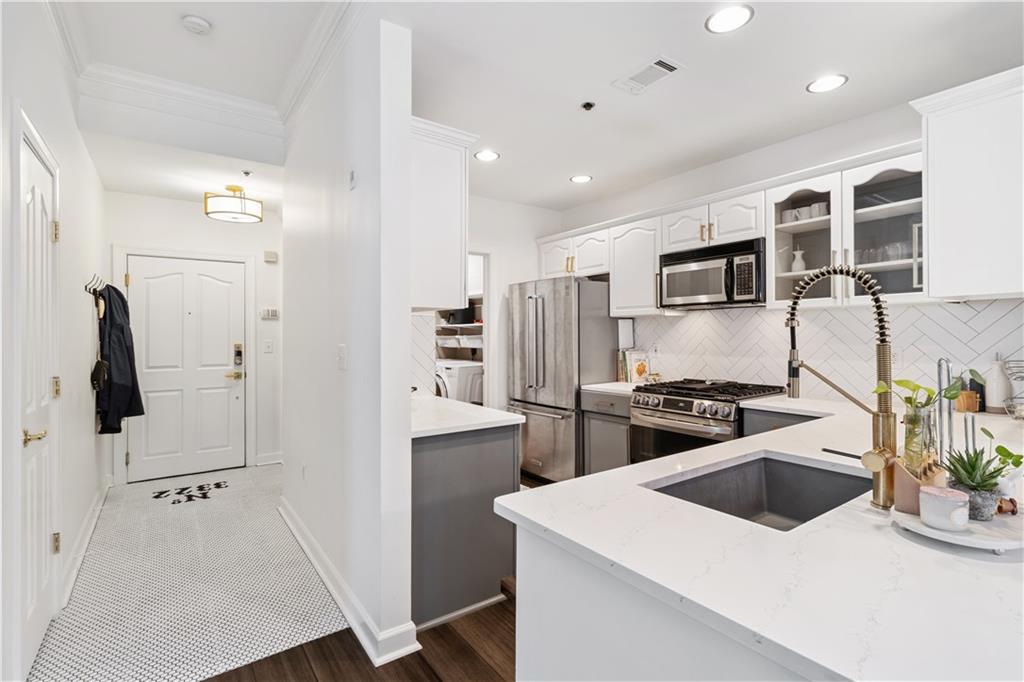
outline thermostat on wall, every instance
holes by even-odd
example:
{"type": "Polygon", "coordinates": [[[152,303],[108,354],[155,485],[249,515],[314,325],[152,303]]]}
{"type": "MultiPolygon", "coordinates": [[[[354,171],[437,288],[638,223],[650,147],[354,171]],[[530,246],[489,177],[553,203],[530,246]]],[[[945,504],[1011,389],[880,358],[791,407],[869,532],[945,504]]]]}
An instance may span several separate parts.
{"type": "Polygon", "coordinates": [[[263,320],[278,320],[280,317],[279,308],[265,308],[260,310],[260,318],[263,320]]]}

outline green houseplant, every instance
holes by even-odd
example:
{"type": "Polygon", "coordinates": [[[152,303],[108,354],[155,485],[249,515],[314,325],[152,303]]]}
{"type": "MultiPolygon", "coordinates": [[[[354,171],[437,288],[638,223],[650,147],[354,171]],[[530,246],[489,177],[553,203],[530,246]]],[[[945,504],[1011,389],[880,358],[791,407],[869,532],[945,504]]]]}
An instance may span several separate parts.
{"type": "Polygon", "coordinates": [[[1000,495],[999,482],[1007,467],[998,456],[987,458],[986,448],[976,448],[963,451],[951,450],[944,464],[940,465],[950,474],[949,487],[966,492],[969,496],[969,519],[984,521],[992,520],[1000,495]]]}
{"type": "Polygon", "coordinates": [[[1024,454],[1014,452],[1004,445],[994,445],[994,435],[984,427],[980,427],[981,432],[989,439],[990,447],[1005,467],[1005,471],[999,481],[999,492],[1004,497],[1020,497],[1019,485],[1024,472],[1022,468],[1024,461],[1024,454]]]}
{"type": "MultiPolygon", "coordinates": [[[[929,458],[937,454],[937,417],[935,407],[940,397],[954,401],[964,389],[965,381],[958,376],[940,395],[937,390],[906,379],[896,379],[892,383],[903,392],[893,391],[906,406],[906,410],[903,421],[905,426],[904,449],[901,460],[906,469],[916,476],[920,476],[922,468],[929,458]]],[[[889,392],[890,388],[883,382],[879,382],[873,392],[877,394],[889,392]]],[[[979,383],[984,383],[984,379],[976,370],[968,370],[972,378],[979,383]]]]}

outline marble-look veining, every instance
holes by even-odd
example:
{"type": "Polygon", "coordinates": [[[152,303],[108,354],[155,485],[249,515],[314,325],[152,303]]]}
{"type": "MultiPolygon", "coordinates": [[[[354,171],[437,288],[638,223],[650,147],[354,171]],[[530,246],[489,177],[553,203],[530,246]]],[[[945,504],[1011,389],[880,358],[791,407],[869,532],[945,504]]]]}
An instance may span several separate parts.
{"type": "MultiPolygon", "coordinates": [[[[805,677],[868,679],[1023,679],[1024,670],[1024,551],[1009,552],[1002,556],[940,543],[897,528],[888,514],[870,507],[870,492],[785,533],[655,492],[651,488],[773,451],[779,457],[858,475],[865,473],[857,460],[821,452],[822,446],[859,454],[871,446],[869,416],[845,402],[770,397],[747,402],[747,406],[829,416],[783,429],[498,498],[494,508],[502,516],[805,677]]],[[[1001,442],[1022,447],[1024,427],[1005,417],[978,415],[978,426],[987,426],[1001,442]]],[[[962,440],[962,426],[957,418],[957,443],[962,440]]]]}
{"type": "Polygon", "coordinates": [[[433,396],[412,396],[411,417],[411,438],[416,438],[520,424],[526,419],[521,415],[464,402],[433,396]]]}
{"type": "Polygon", "coordinates": [[[606,382],[608,383],[587,384],[581,386],[581,390],[619,396],[630,396],[634,388],[641,384],[626,382],[606,382]]]}

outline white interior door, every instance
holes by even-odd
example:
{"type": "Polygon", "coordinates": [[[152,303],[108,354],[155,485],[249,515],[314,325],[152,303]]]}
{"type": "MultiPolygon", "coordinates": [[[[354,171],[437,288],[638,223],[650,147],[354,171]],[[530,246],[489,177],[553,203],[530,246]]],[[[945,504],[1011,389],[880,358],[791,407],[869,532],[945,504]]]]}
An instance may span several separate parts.
{"type": "Polygon", "coordinates": [[[138,374],[146,415],[128,420],[128,482],[234,467],[245,465],[245,358],[244,263],[129,255],[126,263],[130,279],[128,294],[138,374]]]}
{"type": "Polygon", "coordinates": [[[52,237],[56,198],[56,169],[42,159],[24,138],[20,149],[21,214],[21,264],[22,270],[20,300],[21,370],[21,425],[22,429],[20,510],[20,586],[22,639],[21,644],[21,666],[23,674],[30,666],[50,620],[58,610],[57,578],[58,566],[52,544],[52,534],[55,530],[55,490],[58,461],[56,442],[58,415],[52,393],[53,377],[57,374],[56,351],[55,247],[52,237]]]}

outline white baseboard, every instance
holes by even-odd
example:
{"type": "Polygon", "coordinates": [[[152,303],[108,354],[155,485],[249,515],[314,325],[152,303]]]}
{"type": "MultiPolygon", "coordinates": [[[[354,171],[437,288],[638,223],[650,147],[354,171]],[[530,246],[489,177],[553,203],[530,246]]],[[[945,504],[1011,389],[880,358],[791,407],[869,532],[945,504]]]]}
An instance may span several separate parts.
{"type": "Polygon", "coordinates": [[[257,454],[255,462],[255,466],[261,466],[275,464],[283,464],[283,453],[279,451],[261,454],[257,454]]]}
{"type": "Polygon", "coordinates": [[[74,585],[76,581],[90,540],[96,525],[107,494],[112,484],[112,477],[107,475],[101,487],[96,494],[74,540],[71,552],[64,561],[63,592],[61,596],[61,608],[68,604],[74,585]]]}
{"type": "Polygon", "coordinates": [[[417,633],[457,619],[461,617],[486,608],[506,600],[505,594],[499,594],[492,597],[418,625],[416,627],[417,633]]]}
{"type": "Polygon", "coordinates": [[[279,511],[298,542],[348,621],[354,633],[375,666],[379,666],[420,650],[421,646],[416,639],[416,628],[412,621],[381,632],[358,598],[336,568],[287,500],[282,495],[279,511]]]}

